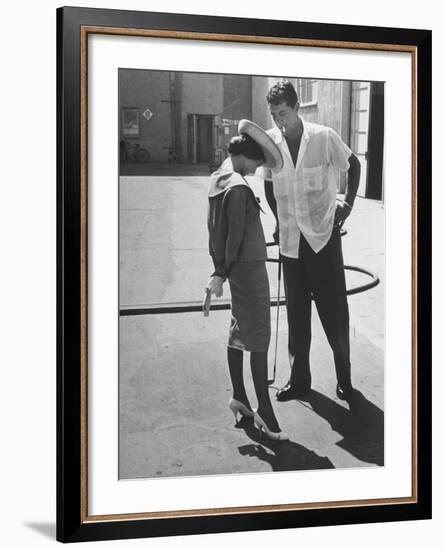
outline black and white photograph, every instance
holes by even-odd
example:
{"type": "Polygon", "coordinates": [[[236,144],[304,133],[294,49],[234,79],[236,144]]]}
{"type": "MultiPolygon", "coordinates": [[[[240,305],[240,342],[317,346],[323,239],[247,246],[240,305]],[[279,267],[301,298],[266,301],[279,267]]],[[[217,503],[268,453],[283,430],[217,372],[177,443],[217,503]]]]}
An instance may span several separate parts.
{"type": "Polygon", "coordinates": [[[119,135],[118,256],[119,288],[118,367],[118,475],[120,480],[344,469],[379,468],[385,466],[385,179],[384,174],[385,82],[338,80],[294,74],[265,76],[124,68],[118,70],[118,107],[119,135]]]}

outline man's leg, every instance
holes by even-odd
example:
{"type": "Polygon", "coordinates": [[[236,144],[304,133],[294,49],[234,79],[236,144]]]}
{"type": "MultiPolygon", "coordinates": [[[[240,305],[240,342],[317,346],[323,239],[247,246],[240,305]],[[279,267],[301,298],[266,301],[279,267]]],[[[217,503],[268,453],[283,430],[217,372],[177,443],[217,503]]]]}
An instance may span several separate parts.
{"type": "Polygon", "coordinates": [[[338,230],[334,229],[331,239],[325,247],[317,255],[312,251],[307,262],[317,309],[329,343],[333,351],[339,393],[341,398],[348,397],[352,391],[351,374],[349,332],[349,313],[346,292],[346,285],[341,243],[341,238],[338,230]]]}
{"type": "Polygon", "coordinates": [[[311,378],[309,358],[311,339],[311,290],[306,277],[303,262],[302,251],[300,246],[300,259],[282,257],[285,291],[287,306],[288,330],[288,350],[291,373],[289,383],[277,393],[277,399],[282,401],[295,398],[310,390],[311,384],[311,378]]]}

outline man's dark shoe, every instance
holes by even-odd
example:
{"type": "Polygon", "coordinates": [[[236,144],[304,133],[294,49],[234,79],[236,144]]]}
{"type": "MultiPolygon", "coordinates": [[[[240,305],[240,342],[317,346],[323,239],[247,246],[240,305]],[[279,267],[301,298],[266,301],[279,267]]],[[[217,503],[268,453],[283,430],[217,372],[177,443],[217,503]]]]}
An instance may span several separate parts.
{"type": "Polygon", "coordinates": [[[354,390],[352,386],[350,385],[343,386],[339,384],[337,384],[336,393],[337,397],[342,400],[348,400],[352,397],[353,393],[354,390]]]}
{"type": "Polygon", "coordinates": [[[277,391],[276,397],[278,401],[287,401],[295,399],[301,398],[307,395],[312,389],[308,386],[303,386],[292,384],[289,381],[284,387],[277,391]]]}

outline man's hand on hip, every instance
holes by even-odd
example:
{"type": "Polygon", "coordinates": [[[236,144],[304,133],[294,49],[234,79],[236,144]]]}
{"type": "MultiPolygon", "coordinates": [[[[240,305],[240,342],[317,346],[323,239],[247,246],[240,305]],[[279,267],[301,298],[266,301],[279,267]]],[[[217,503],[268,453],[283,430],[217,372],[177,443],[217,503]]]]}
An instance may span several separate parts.
{"type": "Polygon", "coordinates": [[[277,223],[275,230],[273,234],[274,243],[277,245],[279,245],[279,226],[277,223]]]}
{"type": "Polygon", "coordinates": [[[348,217],[350,215],[352,208],[348,203],[344,202],[338,202],[336,206],[334,222],[334,227],[336,227],[341,228],[348,217]]]}

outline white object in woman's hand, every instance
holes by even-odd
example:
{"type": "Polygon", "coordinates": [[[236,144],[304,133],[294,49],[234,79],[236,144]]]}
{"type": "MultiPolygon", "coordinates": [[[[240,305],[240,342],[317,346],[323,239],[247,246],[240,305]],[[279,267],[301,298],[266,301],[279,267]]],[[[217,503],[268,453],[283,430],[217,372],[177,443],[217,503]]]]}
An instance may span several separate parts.
{"type": "Polygon", "coordinates": [[[213,275],[209,280],[206,286],[206,289],[210,290],[211,294],[215,294],[216,297],[221,297],[223,294],[223,279],[217,275],[213,275]]]}

